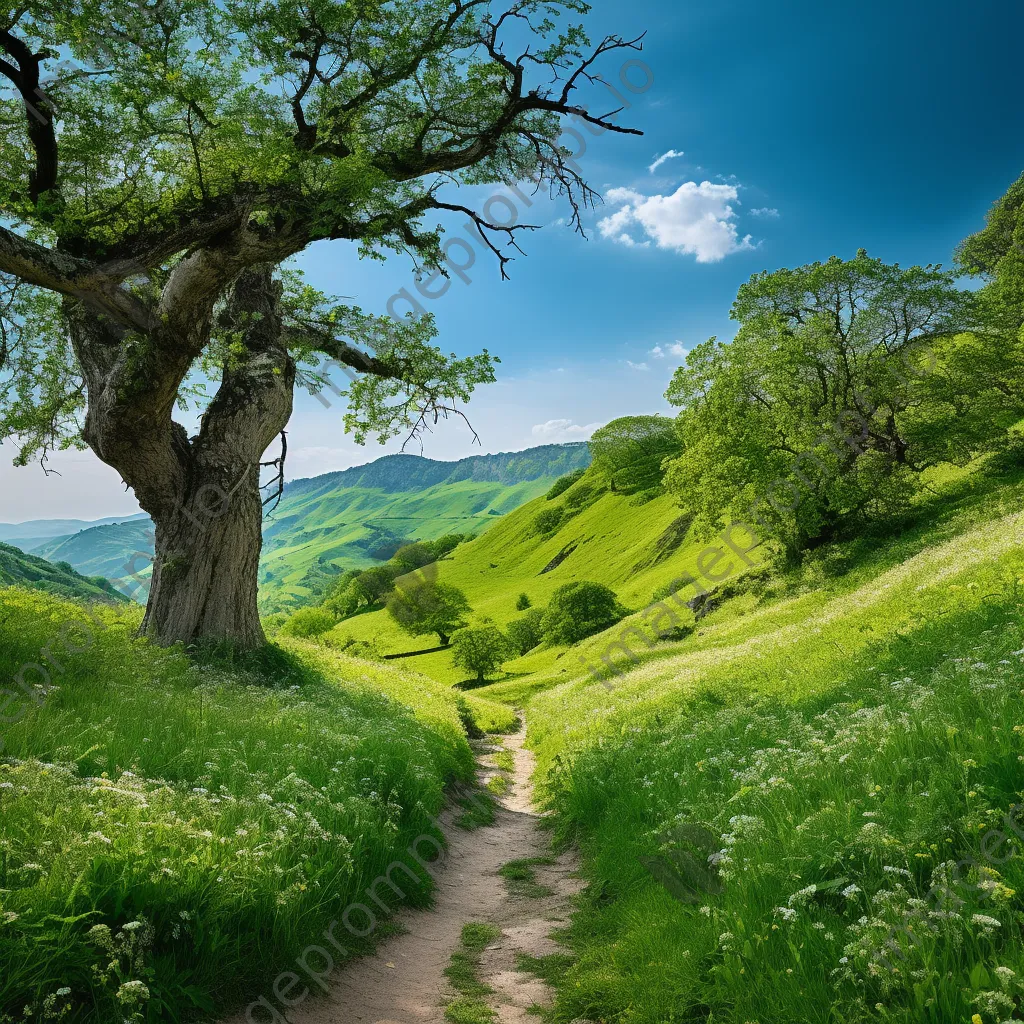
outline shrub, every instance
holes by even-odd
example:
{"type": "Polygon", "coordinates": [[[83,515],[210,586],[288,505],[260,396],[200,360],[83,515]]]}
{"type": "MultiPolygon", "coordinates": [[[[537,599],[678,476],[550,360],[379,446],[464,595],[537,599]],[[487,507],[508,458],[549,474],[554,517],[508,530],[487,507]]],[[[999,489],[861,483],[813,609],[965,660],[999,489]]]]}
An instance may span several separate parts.
{"type": "Polygon", "coordinates": [[[538,646],[542,641],[544,637],[542,623],[544,612],[540,609],[529,609],[527,613],[509,624],[506,631],[506,635],[510,646],[515,653],[520,656],[524,655],[538,646]]]}
{"type": "Polygon", "coordinates": [[[526,593],[521,593],[518,598],[516,604],[516,611],[525,611],[531,607],[531,601],[529,597],[526,593]]]}
{"type": "Polygon", "coordinates": [[[584,468],[579,468],[557,479],[545,496],[548,501],[553,500],[562,494],[583,477],[586,471],[584,468]]]}
{"type": "Polygon", "coordinates": [[[541,512],[535,517],[533,525],[535,535],[541,536],[552,533],[557,529],[561,522],[564,514],[563,509],[559,507],[546,509],[541,512]]]}
{"type": "Polygon", "coordinates": [[[509,644],[504,634],[494,625],[487,625],[482,627],[461,629],[452,637],[453,664],[476,674],[478,684],[484,684],[486,674],[498,671],[510,655],[509,644]]]}
{"type": "Polygon", "coordinates": [[[614,591],[599,583],[588,581],[577,581],[559,588],[552,597],[547,609],[543,614],[542,627],[544,638],[553,643],[572,644],[610,627],[622,619],[627,612],[620,604],[614,591]]]}
{"type": "Polygon", "coordinates": [[[335,616],[325,608],[319,607],[298,608],[281,627],[281,632],[286,635],[303,638],[308,638],[321,635],[333,628],[336,623],[335,616]]]}

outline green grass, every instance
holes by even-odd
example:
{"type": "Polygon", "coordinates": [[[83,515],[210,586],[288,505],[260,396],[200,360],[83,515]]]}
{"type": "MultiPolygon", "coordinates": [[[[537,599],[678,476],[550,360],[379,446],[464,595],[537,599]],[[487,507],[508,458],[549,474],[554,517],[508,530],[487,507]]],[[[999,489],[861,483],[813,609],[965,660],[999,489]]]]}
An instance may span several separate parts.
{"type": "Polygon", "coordinates": [[[553,859],[549,857],[537,857],[513,860],[505,863],[499,869],[499,875],[505,880],[506,888],[511,896],[522,898],[542,898],[552,895],[552,891],[549,887],[541,885],[536,882],[536,874],[534,868],[539,865],[550,865],[554,863],[553,859]]]}
{"type": "Polygon", "coordinates": [[[520,972],[531,975],[544,981],[553,987],[562,984],[574,963],[573,957],[569,954],[555,953],[539,957],[520,952],[516,954],[516,967],[520,972]]]}
{"type": "MultiPolygon", "coordinates": [[[[149,987],[148,1020],[219,1014],[261,990],[351,902],[364,901],[367,887],[419,834],[439,835],[429,818],[440,810],[449,780],[471,780],[474,760],[462,727],[458,694],[392,668],[355,661],[296,642],[266,660],[274,672],[207,659],[201,666],[133,637],[141,612],[128,606],[96,608],[90,622],[85,606],[22,590],[0,590],[0,677],[25,680],[26,698],[6,707],[0,770],[0,1014],[16,1019],[67,987],[68,1020],[106,1023],[130,1015],[116,996],[121,983],[136,979],[149,987]],[[33,667],[49,663],[52,685],[33,667]]],[[[421,907],[430,901],[430,883],[424,871],[421,886],[406,886],[406,901],[421,907]]],[[[344,933],[345,945],[358,950],[359,942],[344,933]]]]}
{"type": "Polygon", "coordinates": [[[455,992],[459,993],[460,998],[450,1001],[445,1008],[445,1018],[453,1024],[488,1024],[496,1019],[495,1012],[485,1003],[485,997],[491,994],[493,990],[479,979],[479,971],[482,955],[486,948],[500,936],[500,929],[488,923],[470,922],[463,926],[460,944],[444,973],[455,992]]]}
{"type": "MultiPolygon", "coordinates": [[[[940,497],[897,537],[868,537],[833,553],[846,571],[836,574],[812,559],[801,573],[760,583],[704,620],[689,639],[648,652],[638,666],[602,686],[578,670],[565,682],[550,674],[488,690],[516,700],[532,686],[529,741],[539,755],[539,779],[563,840],[579,843],[589,883],[569,933],[575,960],[561,981],[554,1019],[660,1024],[667,1021],[768,1022],[970,1022],[977,1013],[985,1024],[1016,1018],[1024,976],[1024,852],[1006,813],[1024,798],[1024,517],[1022,484],[952,473],[940,482],[940,497]],[[1003,864],[986,859],[982,850],[988,834],[1007,836],[996,848],[1017,853],[1003,864]],[[943,881],[967,857],[963,885],[943,881]]],[[[579,645],[590,658],[607,636],[579,645]]]]}

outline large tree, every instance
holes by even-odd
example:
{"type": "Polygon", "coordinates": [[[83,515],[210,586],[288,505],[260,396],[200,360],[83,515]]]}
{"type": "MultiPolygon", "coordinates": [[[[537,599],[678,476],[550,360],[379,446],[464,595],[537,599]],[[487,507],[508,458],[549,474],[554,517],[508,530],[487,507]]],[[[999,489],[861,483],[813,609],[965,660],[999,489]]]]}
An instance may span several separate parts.
{"type": "Polygon", "coordinates": [[[581,26],[557,21],[589,11],[583,0],[516,0],[497,11],[489,0],[68,0],[0,9],[0,166],[0,437],[15,437],[23,461],[81,441],[118,472],[156,524],[155,562],[144,631],[161,642],[229,639],[245,646],[263,642],[255,603],[262,514],[259,464],[288,421],[297,378],[324,385],[323,362],[329,359],[364,374],[348,388],[347,426],[360,438],[417,432],[467,399],[476,384],[493,379],[491,356],[447,357],[434,345],[431,319],[394,321],[337,304],[279,268],[315,241],[353,241],[367,257],[404,251],[425,274],[445,267],[440,218],[449,213],[468,219],[503,262],[515,232],[449,195],[460,185],[531,181],[569,197],[574,215],[594,197],[559,138],[566,117],[595,131],[626,131],[610,114],[588,112],[576,90],[596,82],[599,58],[640,45],[612,35],[591,48],[581,26]],[[201,426],[192,438],[172,414],[192,400],[203,403],[201,426]],[[204,398],[204,382],[220,380],[213,397],[204,398]]]}

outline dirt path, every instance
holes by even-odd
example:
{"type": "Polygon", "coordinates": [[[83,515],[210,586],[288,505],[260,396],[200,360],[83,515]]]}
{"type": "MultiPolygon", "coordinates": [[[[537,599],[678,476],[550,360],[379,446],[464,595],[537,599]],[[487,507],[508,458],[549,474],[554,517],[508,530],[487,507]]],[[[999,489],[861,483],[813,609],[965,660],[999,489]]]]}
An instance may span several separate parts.
{"type": "MultiPolygon", "coordinates": [[[[549,936],[552,930],[567,923],[571,897],[580,887],[571,853],[535,867],[537,885],[550,890],[550,895],[511,895],[498,868],[512,860],[550,857],[550,843],[533,806],[531,780],[534,757],[523,745],[525,726],[517,735],[504,737],[504,747],[515,757],[510,789],[501,797],[494,824],[468,832],[454,825],[455,812],[449,810],[440,820],[450,848],[438,874],[435,905],[427,911],[404,910],[395,916],[405,932],[383,942],[374,954],[354,961],[331,977],[329,994],[288,1013],[295,1024],[444,1024],[444,1006],[454,995],[443,973],[458,946],[463,926],[469,922],[488,922],[501,929],[501,935],[483,954],[480,977],[495,990],[489,1001],[502,1024],[535,1024],[537,1018],[526,1014],[530,1005],[548,1005],[552,996],[545,983],[516,970],[516,953],[542,956],[562,950],[549,936]]],[[[484,781],[495,772],[490,759],[497,746],[486,746],[480,757],[484,781]]],[[[243,1024],[240,1016],[229,1024],[243,1024]]]]}

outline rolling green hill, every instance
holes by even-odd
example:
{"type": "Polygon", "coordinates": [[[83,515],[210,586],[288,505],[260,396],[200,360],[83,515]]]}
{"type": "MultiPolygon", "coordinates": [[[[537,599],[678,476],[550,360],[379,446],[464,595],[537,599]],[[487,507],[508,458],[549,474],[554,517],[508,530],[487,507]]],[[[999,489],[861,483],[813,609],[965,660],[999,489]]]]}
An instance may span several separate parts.
{"type": "MultiPolygon", "coordinates": [[[[704,546],[689,536],[688,522],[674,497],[663,495],[652,498],[612,492],[598,474],[592,470],[566,491],[551,501],[542,495],[497,522],[485,535],[459,547],[440,567],[440,579],[464,590],[478,620],[489,618],[502,627],[518,616],[516,600],[524,592],[534,607],[543,607],[556,589],[575,580],[592,580],[612,588],[627,607],[638,609],[649,604],[655,591],[694,568],[695,559],[704,546]]],[[[402,633],[384,610],[342,621],[331,634],[336,641],[348,636],[361,640],[375,640],[384,653],[403,653],[423,648],[423,643],[402,633]]],[[[563,668],[564,647],[545,647],[506,665],[507,671],[516,675],[563,668]]],[[[445,682],[460,681],[466,673],[451,668],[449,653],[441,652],[413,659],[416,669],[445,682]]]]}
{"type": "Polygon", "coordinates": [[[586,444],[549,445],[517,453],[477,456],[451,463],[404,455],[388,456],[369,465],[288,484],[281,505],[274,511],[264,526],[264,547],[260,578],[261,609],[268,612],[307,601],[312,589],[323,577],[324,567],[363,568],[385,561],[407,540],[431,540],[450,533],[478,534],[491,529],[503,516],[546,491],[558,476],[590,463],[586,444]]]}
{"type": "Polygon", "coordinates": [[[0,543],[0,586],[19,586],[42,591],[65,598],[75,598],[119,603],[126,600],[106,579],[81,575],[65,562],[52,562],[4,543],[0,543]]]}
{"type": "MultiPolygon", "coordinates": [[[[307,602],[318,586],[339,569],[364,568],[387,560],[404,541],[433,539],[451,533],[480,534],[492,527],[501,517],[548,490],[557,477],[589,464],[590,456],[586,443],[543,446],[521,452],[476,456],[450,463],[407,455],[393,455],[344,471],[288,483],[281,504],[269,514],[265,523],[260,595],[262,611],[271,612],[307,602]]],[[[106,577],[132,596],[144,602],[152,555],[152,522],[145,515],[114,523],[103,522],[67,536],[50,536],[39,544],[37,554],[52,561],[65,561],[81,573],[106,577]]],[[[11,532],[40,533],[60,526],[57,522],[10,526],[11,532]]]]}

